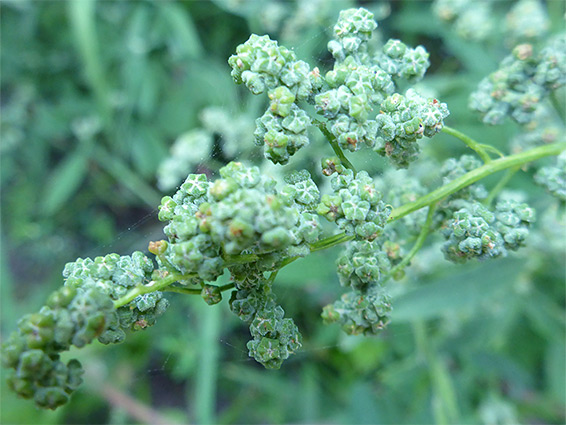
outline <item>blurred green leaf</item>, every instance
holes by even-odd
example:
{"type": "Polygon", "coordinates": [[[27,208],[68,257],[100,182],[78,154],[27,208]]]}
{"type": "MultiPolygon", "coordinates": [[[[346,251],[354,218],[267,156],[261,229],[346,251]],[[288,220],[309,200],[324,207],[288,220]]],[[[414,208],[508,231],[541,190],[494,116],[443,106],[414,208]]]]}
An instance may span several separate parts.
{"type": "Polygon", "coordinates": [[[504,260],[489,264],[485,264],[472,270],[454,273],[447,277],[439,279],[432,283],[411,289],[397,297],[394,301],[394,309],[392,315],[392,321],[399,322],[417,320],[423,320],[442,316],[447,313],[468,311],[477,307],[496,295],[501,291],[508,290],[520,272],[516,260],[504,260]]]}
{"type": "Polygon", "coordinates": [[[72,154],[65,157],[62,161],[51,173],[47,180],[40,205],[40,212],[46,215],[51,215],[60,209],[76,192],[88,174],[88,157],[84,149],[78,148],[72,154]]]}
{"type": "Polygon", "coordinates": [[[565,408],[566,404],[566,341],[562,333],[562,336],[555,336],[555,340],[551,342],[546,351],[545,356],[545,371],[546,379],[550,395],[554,400],[565,408]]]}
{"type": "Polygon", "coordinates": [[[195,58],[203,56],[204,50],[201,44],[197,30],[191,16],[180,6],[182,5],[169,2],[161,2],[157,5],[167,24],[171,29],[172,35],[169,41],[170,46],[175,54],[182,57],[191,58],[195,58]]]}

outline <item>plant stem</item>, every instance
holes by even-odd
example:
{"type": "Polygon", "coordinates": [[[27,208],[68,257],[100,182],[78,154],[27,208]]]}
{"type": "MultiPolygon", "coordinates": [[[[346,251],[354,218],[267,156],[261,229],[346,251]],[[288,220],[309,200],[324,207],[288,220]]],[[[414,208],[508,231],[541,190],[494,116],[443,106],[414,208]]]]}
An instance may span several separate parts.
{"type": "Polygon", "coordinates": [[[219,308],[209,308],[209,306],[201,305],[199,314],[200,346],[200,354],[199,367],[197,368],[196,381],[194,385],[195,409],[195,414],[197,423],[202,424],[214,424],[218,422],[215,419],[218,368],[220,327],[222,310],[219,308]]]}
{"type": "Polygon", "coordinates": [[[343,165],[352,170],[356,175],[356,170],[352,163],[348,160],[339,145],[334,135],[329,131],[324,123],[318,120],[313,120],[314,124],[318,127],[327,139],[335,153],[341,161],[343,165]]]}
{"type": "Polygon", "coordinates": [[[227,264],[228,265],[245,264],[251,262],[257,261],[260,257],[256,254],[246,254],[232,255],[224,254],[222,257],[227,264]]]}
{"type": "Polygon", "coordinates": [[[514,166],[516,167],[509,168],[504,175],[499,181],[492,189],[483,203],[487,206],[490,206],[496,196],[497,196],[510,180],[513,176],[520,168],[520,166],[514,166]]]}
{"type": "Polygon", "coordinates": [[[341,234],[334,235],[318,241],[310,245],[310,252],[314,252],[332,247],[347,241],[354,239],[354,235],[347,235],[344,233],[339,233],[341,234]]]}
{"type": "Polygon", "coordinates": [[[459,409],[454,384],[444,361],[432,343],[430,335],[427,336],[426,323],[422,320],[413,323],[413,328],[415,340],[415,345],[419,355],[425,362],[428,370],[432,389],[432,408],[436,424],[443,425],[453,424],[461,422],[459,409]]]}
{"type": "Polygon", "coordinates": [[[504,157],[505,156],[501,151],[494,147],[488,144],[480,144],[481,147],[487,151],[492,152],[496,154],[500,157],[504,157]]]}
{"type": "Polygon", "coordinates": [[[409,253],[405,256],[401,262],[390,270],[389,276],[393,277],[397,273],[405,268],[409,264],[412,259],[422,247],[429,233],[431,225],[433,220],[436,204],[434,203],[429,206],[426,220],[412,248],[409,253]]]}
{"type": "Polygon", "coordinates": [[[491,163],[491,159],[482,145],[470,137],[459,131],[448,126],[444,126],[441,130],[445,133],[453,136],[459,139],[478,154],[485,164],[491,163]]]}
{"type": "Polygon", "coordinates": [[[127,304],[140,295],[162,290],[174,283],[181,280],[185,280],[192,277],[196,277],[197,274],[185,275],[174,273],[170,273],[162,279],[152,281],[145,285],[141,285],[137,286],[131,290],[125,295],[114,301],[114,308],[118,308],[127,304]]]}
{"type": "Polygon", "coordinates": [[[388,221],[394,221],[412,212],[435,203],[452,194],[496,172],[522,165],[544,157],[557,155],[562,151],[566,149],[566,143],[562,142],[538,147],[529,150],[492,161],[476,169],[469,172],[428,194],[423,196],[412,202],[403,205],[393,210],[388,221]]]}
{"type": "Polygon", "coordinates": [[[202,292],[202,288],[186,288],[174,286],[170,286],[163,289],[161,290],[164,292],[170,292],[183,294],[194,295],[200,295],[202,292]]]}

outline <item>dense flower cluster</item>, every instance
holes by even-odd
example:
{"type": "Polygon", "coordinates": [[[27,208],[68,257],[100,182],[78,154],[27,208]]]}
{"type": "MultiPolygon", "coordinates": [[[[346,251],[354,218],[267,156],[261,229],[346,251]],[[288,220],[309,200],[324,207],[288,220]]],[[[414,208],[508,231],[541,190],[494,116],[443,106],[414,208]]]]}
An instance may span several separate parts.
{"type": "Polygon", "coordinates": [[[298,107],[295,102],[306,99],[312,95],[313,90],[319,83],[319,77],[316,71],[311,72],[309,65],[305,62],[297,59],[294,53],[266,36],[252,35],[246,43],[239,45],[236,50],[236,54],[230,57],[228,62],[232,68],[232,76],[237,84],[244,83],[253,94],[259,94],[267,92],[270,100],[270,105],[264,116],[256,121],[257,129],[255,133],[257,144],[264,145],[266,157],[276,163],[286,163],[291,155],[309,142],[305,129],[310,125],[310,119],[307,114],[298,107]]]}
{"type": "Polygon", "coordinates": [[[298,245],[305,240],[297,238],[296,227],[301,215],[294,202],[290,202],[276,190],[276,181],[266,176],[262,176],[257,167],[248,168],[240,163],[231,163],[220,170],[221,178],[212,183],[207,180],[205,175],[190,175],[173,197],[165,197],[162,202],[159,215],[161,221],[170,221],[164,230],[170,241],[163,255],[172,266],[184,275],[192,275],[206,281],[213,281],[222,274],[225,263],[221,254],[237,255],[243,252],[261,254],[284,250],[291,245],[298,245]]]}
{"type": "Polygon", "coordinates": [[[263,146],[265,157],[274,163],[285,164],[289,161],[290,157],[300,149],[308,144],[309,140],[307,134],[307,129],[311,123],[311,119],[306,113],[292,102],[288,103],[283,103],[279,100],[290,93],[285,92],[286,88],[280,87],[271,93],[273,98],[272,105],[278,105],[269,110],[260,118],[256,119],[256,130],[254,134],[257,145],[263,146]]]}
{"type": "Polygon", "coordinates": [[[419,151],[415,141],[424,136],[430,137],[440,130],[448,113],[446,105],[434,100],[426,100],[413,91],[407,92],[407,102],[403,96],[394,94],[398,81],[403,80],[413,83],[422,79],[429,65],[428,54],[422,46],[410,48],[399,40],[391,39],[375,53],[369,51],[368,42],[377,26],[372,13],[363,8],[343,10],[334,29],[334,39],[328,43],[328,49],[335,59],[334,67],[323,77],[317,67],[311,71],[305,62],[296,60],[295,54],[266,37],[253,36],[237,48],[237,54],[229,57],[233,78],[238,83],[244,83],[255,94],[267,92],[270,102],[268,110],[256,123],[257,129],[255,133],[257,145],[264,146],[265,157],[276,163],[285,164],[294,153],[310,142],[306,132],[311,123],[307,113],[298,106],[299,100],[314,103],[316,111],[328,119],[328,129],[342,148],[354,152],[365,146],[373,147],[377,139],[376,151],[391,158],[397,166],[406,167],[419,151]]]}
{"type": "Polygon", "coordinates": [[[252,34],[246,42],[237,47],[236,54],[231,56],[228,61],[233,70],[231,74],[237,84],[244,83],[253,94],[260,94],[281,86],[288,88],[296,99],[303,100],[309,96],[312,89],[312,83],[309,76],[310,68],[306,62],[296,59],[295,53],[283,46],[279,46],[277,41],[271,40],[268,35],[260,36],[252,34]]]}
{"type": "Polygon", "coordinates": [[[364,170],[354,176],[352,170],[346,169],[342,174],[334,173],[331,178],[331,184],[334,194],[330,195],[323,195],[317,209],[319,214],[334,222],[349,235],[353,235],[361,239],[372,240],[379,236],[383,230],[392,209],[382,201],[382,195],[376,188],[372,178],[364,170]]]}
{"type": "Polygon", "coordinates": [[[380,283],[391,266],[387,253],[382,250],[378,241],[353,241],[342,253],[337,262],[338,275],[342,286],[349,287],[353,290],[346,293],[338,300],[331,304],[324,307],[322,317],[326,323],[340,323],[344,331],[349,334],[376,334],[386,326],[389,321],[389,317],[391,310],[391,299],[380,283]]]}
{"type": "Polygon", "coordinates": [[[271,290],[272,282],[264,277],[265,264],[247,264],[233,267],[230,269],[236,290],[232,294],[230,305],[231,310],[243,321],[249,325],[252,338],[247,345],[250,355],[267,368],[278,369],[284,360],[300,348],[302,338],[297,327],[291,318],[284,318],[284,310],[275,301],[275,297],[271,290]]]}
{"type": "Polygon", "coordinates": [[[60,359],[60,353],[69,349],[71,345],[82,347],[101,335],[111,323],[116,323],[118,319],[109,296],[97,289],[94,282],[81,286],[65,286],[52,294],[44,307],[38,312],[24,316],[18,323],[18,330],[13,333],[2,343],[2,363],[4,367],[12,369],[8,376],[8,386],[21,397],[34,400],[38,407],[54,409],[67,402],[71,394],[81,384],[82,366],[78,360],[73,359],[65,364],[60,359]]]}
{"type": "MultiPolygon", "coordinates": [[[[235,287],[230,303],[232,311],[248,324],[253,338],[248,344],[250,355],[269,368],[279,368],[282,362],[300,347],[300,335],[292,320],[284,318],[282,307],[276,305],[270,282],[264,276],[265,272],[277,270],[286,258],[308,255],[309,245],[318,239],[320,232],[318,220],[314,211],[320,199],[320,191],[307,172],[296,172],[287,177],[287,182],[280,190],[276,190],[276,181],[261,174],[257,167],[248,168],[240,163],[231,163],[219,170],[222,177],[210,183],[204,175],[190,175],[173,197],[164,197],[159,214],[160,219],[170,223],[164,228],[169,240],[160,253],[163,262],[182,274],[184,283],[196,283],[216,280],[226,266],[230,270],[235,287]],[[255,255],[257,259],[248,263],[231,265],[225,258],[231,255],[255,255]]],[[[221,300],[220,287],[204,284],[201,294],[207,303],[214,304],[221,300]]]]}
{"type": "MultiPolygon", "coordinates": [[[[77,286],[93,285],[103,293],[109,295],[111,299],[115,300],[125,295],[128,291],[136,286],[150,282],[154,268],[153,262],[141,252],[137,251],[130,256],[120,256],[116,254],[109,254],[103,257],[80,259],[66,265],[62,275],[66,278],[65,285],[77,286]]],[[[139,330],[155,324],[157,317],[164,313],[169,304],[168,300],[162,297],[162,293],[158,291],[140,295],[125,306],[117,310],[119,321],[111,325],[104,333],[99,336],[99,341],[106,343],[115,343],[122,342],[126,336],[124,330],[139,330]]]]}
{"type": "Polygon", "coordinates": [[[482,80],[477,89],[470,97],[470,108],[481,113],[483,122],[490,124],[501,124],[506,116],[509,116],[518,123],[526,124],[532,121],[541,101],[548,96],[549,92],[566,84],[566,34],[562,34],[552,39],[539,53],[531,44],[523,44],[516,46],[511,55],[502,61],[499,69],[482,80]]]}
{"type": "MultiPolygon", "coordinates": [[[[324,81],[326,90],[322,90],[315,98],[315,106],[318,112],[330,120],[330,130],[342,148],[355,152],[365,146],[373,147],[377,137],[381,137],[380,114],[375,118],[371,116],[384,108],[384,102],[395,92],[397,80],[402,79],[412,82],[421,80],[429,65],[428,54],[421,45],[414,49],[408,47],[399,40],[391,39],[372,57],[367,51],[367,42],[377,25],[373,20],[373,15],[363,9],[352,9],[342,12],[335,28],[335,40],[329,41],[328,48],[336,60],[333,70],[327,73],[324,81]]],[[[417,126],[425,119],[424,111],[413,109],[410,119],[414,118],[418,121],[417,126]]],[[[378,153],[385,154],[378,145],[378,153]]]]}
{"type": "Polygon", "coordinates": [[[443,128],[443,121],[449,114],[446,104],[439,102],[435,99],[426,100],[413,90],[409,90],[404,97],[398,93],[388,97],[381,105],[380,113],[376,118],[378,139],[375,150],[382,155],[389,157],[396,166],[404,168],[408,167],[409,163],[415,160],[420,150],[416,141],[424,136],[431,137],[443,128]]]}
{"type": "Polygon", "coordinates": [[[508,250],[515,250],[524,245],[530,224],[535,220],[535,211],[526,204],[511,200],[503,200],[497,203],[493,212],[489,210],[479,202],[462,200],[454,204],[461,206],[455,212],[442,231],[447,240],[442,249],[447,259],[454,262],[463,262],[472,258],[484,259],[505,256],[508,250]]]}
{"type": "Polygon", "coordinates": [[[535,176],[535,181],[546,189],[550,193],[557,198],[563,201],[566,201],[566,152],[564,152],[555,159],[555,164],[546,166],[540,168],[535,176]]]}
{"type": "Polygon", "coordinates": [[[476,41],[486,39],[492,31],[495,23],[491,17],[492,12],[489,2],[479,2],[471,0],[435,0],[432,7],[433,11],[441,20],[452,23],[457,34],[462,38],[476,41]]]}
{"type": "Polygon", "coordinates": [[[105,344],[123,342],[126,330],[140,330],[152,325],[168,306],[168,302],[159,291],[141,295],[122,307],[115,309],[112,301],[126,294],[131,288],[148,282],[154,267],[152,262],[140,252],[136,252],[131,256],[120,256],[113,253],[103,257],[80,259],[66,265],[64,270],[65,286],[53,293],[39,312],[25,316],[18,322],[18,329],[2,345],[3,365],[14,370],[9,379],[9,386],[23,398],[33,398],[38,406],[53,409],[67,402],[70,395],[81,382],[82,367],[76,359],[64,364],[60,359],[60,353],[73,346],[81,348],[96,339],[105,344]]]}

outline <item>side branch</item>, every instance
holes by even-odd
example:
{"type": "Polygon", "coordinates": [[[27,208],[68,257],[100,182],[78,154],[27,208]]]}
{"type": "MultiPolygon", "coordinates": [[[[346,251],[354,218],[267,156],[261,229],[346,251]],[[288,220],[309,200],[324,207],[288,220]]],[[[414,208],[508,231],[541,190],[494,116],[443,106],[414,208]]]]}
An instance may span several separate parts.
{"type": "Polygon", "coordinates": [[[557,155],[564,150],[566,150],[566,142],[560,142],[535,148],[513,155],[494,160],[476,169],[471,171],[443,186],[423,196],[412,202],[403,205],[393,210],[388,221],[394,221],[412,212],[435,203],[452,194],[496,172],[522,165],[544,157],[557,155]]]}
{"type": "Polygon", "coordinates": [[[348,160],[339,145],[334,135],[329,131],[324,123],[318,120],[313,120],[314,124],[318,127],[327,139],[335,153],[341,161],[343,165],[352,170],[356,175],[356,170],[352,163],[348,160]]]}
{"type": "Polygon", "coordinates": [[[475,151],[485,164],[491,162],[491,158],[487,153],[482,145],[470,137],[459,131],[447,126],[442,127],[442,132],[453,136],[457,138],[466,144],[470,148],[475,151]]]}
{"type": "Polygon", "coordinates": [[[123,306],[134,300],[137,296],[149,293],[158,291],[163,290],[167,287],[180,280],[184,280],[198,275],[185,275],[173,273],[170,273],[162,279],[158,280],[153,280],[145,285],[141,285],[137,286],[130,291],[122,297],[114,301],[114,308],[118,308],[123,306]]]}

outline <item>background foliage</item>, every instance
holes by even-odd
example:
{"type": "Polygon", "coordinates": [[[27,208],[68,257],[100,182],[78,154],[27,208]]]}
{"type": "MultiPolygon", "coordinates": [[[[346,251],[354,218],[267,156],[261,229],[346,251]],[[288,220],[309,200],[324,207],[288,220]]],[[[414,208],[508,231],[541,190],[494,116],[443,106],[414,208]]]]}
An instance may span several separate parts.
{"type": "MultiPolygon", "coordinates": [[[[172,295],[172,306],[155,327],[130,336],[126,345],[105,347],[95,344],[77,353],[87,369],[86,384],[65,407],[53,413],[33,410],[2,388],[1,423],[316,423],[564,423],[565,244],[551,245],[542,230],[532,242],[538,255],[530,251],[497,261],[456,267],[443,260],[438,248],[420,253],[409,276],[398,284],[391,327],[378,338],[346,337],[337,327],[321,325],[320,308],[339,296],[340,289],[333,265],[336,252],[319,252],[282,270],[277,279],[278,298],[303,332],[305,348],[278,371],[267,371],[247,357],[247,330],[228,310],[226,303],[209,308],[199,299],[172,295]]],[[[160,197],[173,191],[158,189],[160,167],[175,142],[206,123],[202,111],[211,105],[249,122],[266,106],[233,83],[226,59],[252,32],[269,34],[297,52],[297,56],[327,69],[331,59],[324,48],[339,10],[358,4],[352,1],[296,2],[219,0],[182,2],[42,2],[1,2],[1,158],[2,222],[1,269],[2,335],[13,329],[19,314],[37,309],[48,293],[60,286],[63,264],[76,258],[116,252],[125,255],[163,237],[156,210],[160,197]]],[[[376,15],[382,38],[397,37],[412,45],[423,44],[431,54],[432,67],[425,82],[452,110],[447,124],[506,151],[510,139],[522,130],[512,123],[489,128],[467,109],[467,98],[484,76],[493,71],[511,47],[497,31],[482,40],[467,40],[433,14],[430,2],[361,2],[376,15]]],[[[259,163],[262,159],[248,138],[229,150],[228,136],[216,128],[207,128],[213,136],[210,154],[189,166],[212,173],[235,156],[259,163]]],[[[535,185],[528,171],[515,177],[510,186],[523,189],[541,214],[539,221],[556,235],[557,205],[535,185]]],[[[437,161],[465,152],[446,135],[440,135],[425,149],[437,161]]],[[[552,31],[564,28],[564,3],[547,1],[552,31]]],[[[502,18],[514,2],[501,1],[493,3],[493,22],[502,18]]],[[[360,167],[378,172],[387,165],[378,159],[358,159],[360,167]]],[[[317,153],[305,154],[290,167],[311,165],[317,153]]]]}

